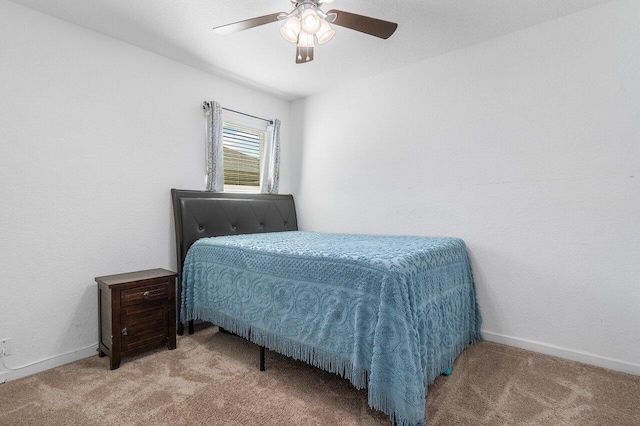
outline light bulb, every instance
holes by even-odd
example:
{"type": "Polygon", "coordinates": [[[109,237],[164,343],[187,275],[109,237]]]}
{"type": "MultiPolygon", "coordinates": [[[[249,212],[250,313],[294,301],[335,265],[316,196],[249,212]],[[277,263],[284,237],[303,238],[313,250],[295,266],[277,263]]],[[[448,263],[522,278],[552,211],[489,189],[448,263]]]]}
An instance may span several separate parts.
{"type": "Polygon", "coordinates": [[[323,19],[321,23],[320,29],[317,31],[316,36],[319,44],[323,44],[327,42],[335,35],[335,31],[331,28],[328,22],[323,19]]]}
{"type": "Polygon", "coordinates": [[[313,9],[308,9],[303,12],[301,19],[301,25],[303,31],[309,34],[314,34],[320,29],[321,25],[321,19],[313,9]]]}
{"type": "Polygon", "coordinates": [[[299,34],[298,41],[298,47],[314,47],[314,37],[312,34],[308,34],[303,31],[299,34]]]}
{"type": "Polygon", "coordinates": [[[292,43],[296,43],[301,26],[300,21],[297,17],[293,16],[288,19],[284,25],[280,28],[280,32],[283,38],[292,43]]]}

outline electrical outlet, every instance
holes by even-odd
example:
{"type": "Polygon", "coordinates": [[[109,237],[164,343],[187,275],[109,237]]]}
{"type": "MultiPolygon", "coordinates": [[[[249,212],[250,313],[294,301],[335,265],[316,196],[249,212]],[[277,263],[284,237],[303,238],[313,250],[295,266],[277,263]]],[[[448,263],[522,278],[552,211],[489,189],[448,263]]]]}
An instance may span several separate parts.
{"type": "Polygon", "coordinates": [[[0,354],[1,356],[3,349],[4,351],[4,356],[8,356],[11,355],[11,339],[9,338],[2,338],[4,339],[0,339],[0,354]]]}

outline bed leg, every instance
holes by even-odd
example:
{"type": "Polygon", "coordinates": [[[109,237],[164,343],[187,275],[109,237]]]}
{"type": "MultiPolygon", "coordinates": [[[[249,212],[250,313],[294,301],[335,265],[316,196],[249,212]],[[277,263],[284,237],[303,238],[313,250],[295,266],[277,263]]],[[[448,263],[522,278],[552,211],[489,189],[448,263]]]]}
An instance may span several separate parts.
{"type": "Polygon", "coordinates": [[[189,335],[194,334],[194,321],[192,320],[190,320],[188,324],[188,329],[189,335]]]}
{"type": "Polygon", "coordinates": [[[178,322],[177,327],[177,335],[182,336],[184,333],[184,326],[182,322],[178,322]]]}
{"type": "Polygon", "coordinates": [[[445,376],[448,376],[452,374],[452,368],[450,368],[446,369],[442,374],[445,376]]]}
{"type": "Polygon", "coordinates": [[[265,348],[266,347],[262,346],[260,348],[260,371],[265,371],[265,348]]]}

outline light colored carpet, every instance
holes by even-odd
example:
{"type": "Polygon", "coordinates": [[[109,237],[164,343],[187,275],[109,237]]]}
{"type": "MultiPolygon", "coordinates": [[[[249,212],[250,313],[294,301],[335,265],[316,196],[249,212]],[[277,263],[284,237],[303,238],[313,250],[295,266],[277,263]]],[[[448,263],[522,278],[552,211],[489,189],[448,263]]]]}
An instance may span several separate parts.
{"type": "MultiPolygon", "coordinates": [[[[110,371],[107,358],[92,357],[25,378],[0,385],[0,425],[360,425],[390,425],[386,415],[368,408],[366,390],[358,391],[340,377],[267,351],[267,372],[258,371],[258,347],[240,338],[216,332],[218,328],[205,326],[193,335],[179,337],[177,350],[160,349],[124,359],[119,370],[110,371]]],[[[452,376],[440,376],[429,389],[426,403],[429,425],[640,425],[640,377],[619,373],[483,341],[465,350],[455,363],[452,376]]]]}

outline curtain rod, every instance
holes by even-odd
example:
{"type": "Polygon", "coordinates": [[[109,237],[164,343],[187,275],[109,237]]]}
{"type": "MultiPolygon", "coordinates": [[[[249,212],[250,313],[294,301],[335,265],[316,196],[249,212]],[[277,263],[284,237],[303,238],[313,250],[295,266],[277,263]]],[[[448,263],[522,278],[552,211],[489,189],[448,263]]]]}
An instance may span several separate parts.
{"type": "Polygon", "coordinates": [[[223,107],[222,108],[222,109],[227,111],[235,113],[246,116],[257,119],[273,124],[273,120],[270,120],[259,117],[241,112],[230,109],[223,107]]]}

